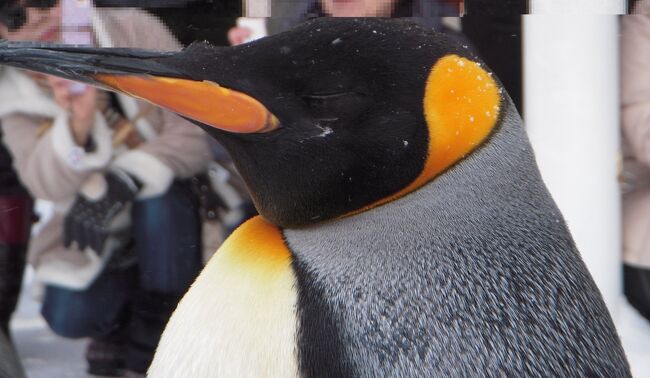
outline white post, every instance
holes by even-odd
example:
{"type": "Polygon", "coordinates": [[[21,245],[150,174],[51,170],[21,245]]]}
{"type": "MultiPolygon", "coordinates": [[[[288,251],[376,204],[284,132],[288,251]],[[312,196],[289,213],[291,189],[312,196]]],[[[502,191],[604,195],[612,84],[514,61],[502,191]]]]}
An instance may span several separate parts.
{"type": "Polygon", "coordinates": [[[244,16],[247,17],[259,18],[262,17],[271,17],[270,0],[244,0],[244,16]]]}
{"type": "Polygon", "coordinates": [[[621,236],[620,197],[617,179],[619,158],[619,119],[618,18],[613,13],[622,13],[625,9],[625,1],[598,1],[532,0],[531,11],[545,14],[524,16],[524,105],[525,123],[544,179],[565,218],[584,261],[601,291],[611,313],[615,317],[622,291],[621,278],[621,236]]]}
{"type": "Polygon", "coordinates": [[[569,1],[565,0],[529,0],[529,8],[531,14],[542,15],[558,14],[579,16],[582,15],[618,15],[626,13],[627,2],[624,0],[573,0],[569,1]]]}

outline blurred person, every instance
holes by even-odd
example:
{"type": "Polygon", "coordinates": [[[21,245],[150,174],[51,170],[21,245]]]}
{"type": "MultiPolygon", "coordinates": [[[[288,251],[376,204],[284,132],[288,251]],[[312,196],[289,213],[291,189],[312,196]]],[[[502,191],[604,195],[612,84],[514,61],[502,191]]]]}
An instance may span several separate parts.
{"type": "Polygon", "coordinates": [[[622,71],[622,117],[624,162],[623,167],[623,194],[624,292],[628,300],[646,319],[650,320],[650,0],[639,0],[634,9],[634,14],[622,17],[621,67],[622,71]]]}
{"type": "Polygon", "coordinates": [[[2,142],[2,135],[0,131],[0,377],[23,377],[23,372],[10,340],[9,322],[17,304],[22,282],[22,278],[25,265],[27,245],[32,221],[32,200],[21,184],[13,168],[11,157],[2,142]]]}
{"type": "Polygon", "coordinates": [[[321,10],[325,13],[334,17],[357,17],[361,16],[368,17],[390,17],[397,7],[398,3],[406,3],[405,1],[391,0],[366,0],[348,1],[326,0],[321,0],[320,3],[321,10]]]}
{"type": "Polygon", "coordinates": [[[9,322],[12,314],[16,307],[21,287],[27,248],[31,226],[33,220],[32,211],[33,203],[31,198],[20,182],[16,173],[13,168],[11,156],[2,142],[2,134],[0,130],[0,330],[9,336],[9,322]]]}
{"type": "MultiPolygon", "coordinates": [[[[197,198],[192,192],[189,178],[204,170],[211,157],[204,132],[177,116],[147,104],[64,80],[4,68],[0,75],[0,118],[5,139],[21,180],[34,196],[55,202],[55,214],[29,245],[29,261],[35,268],[36,278],[45,285],[42,314],[54,332],[65,337],[91,337],[86,356],[91,374],[116,376],[125,369],[128,376],[141,376],[146,372],[163,329],[176,304],[201,268],[201,228],[197,198]]],[[[92,18],[91,43],[102,46],[139,47],[163,50],[178,50],[180,45],[154,16],[138,10],[100,9],[92,18]]],[[[61,16],[70,4],[52,0],[0,1],[0,37],[11,40],[62,41],[66,31],[61,16]]],[[[75,0],[74,4],[89,4],[75,0]]]]}
{"type": "Polygon", "coordinates": [[[340,17],[412,17],[419,23],[440,31],[447,31],[447,27],[442,24],[441,17],[446,16],[459,16],[459,6],[455,1],[433,0],[428,1],[422,0],[351,0],[347,1],[327,0],[272,0],[271,7],[272,16],[267,22],[269,34],[275,34],[282,31],[286,31],[294,25],[310,18],[325,16],[340,17]]]}

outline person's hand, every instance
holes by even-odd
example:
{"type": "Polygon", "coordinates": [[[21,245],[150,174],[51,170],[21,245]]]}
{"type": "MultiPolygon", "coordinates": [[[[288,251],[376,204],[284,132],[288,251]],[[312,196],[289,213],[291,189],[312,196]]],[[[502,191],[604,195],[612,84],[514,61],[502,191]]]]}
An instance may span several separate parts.
{"type": "Polygon", "coordinates": [[[68,111],[70,116],[70,125],[71,131],[76,143],[81,146],[86,146],[94,120],[97,103],[97,90],[93,87],[52,76],[48,76],[48,81],[53,91],[56,103],[68,111]]]}
{"type": "Polygon", "coordinates": [[[238,45],[244,43],[252,34],[252,30],[247,27],[240,26],[236,26],[231,28],[228,32],[228,39],[229,43],[233,46],[238,45]]]}
{"type": "Polygon", "coordinates": [[[97,190],[91,193],[82,193],[78,194],[74,204],[65,216],[64,227],[64,245],[69,248],[74,242],[79,249],[83,250],[88,247],[100,256],[104,253],[109,241],[113,240],[112,245],[123,245],[129,237],[128,233],[131,221],[130,214],[131,206],[141,186],[137,180],[123,171],[111,170],[103,176],[103,185],[92,186],[97,190]]]}

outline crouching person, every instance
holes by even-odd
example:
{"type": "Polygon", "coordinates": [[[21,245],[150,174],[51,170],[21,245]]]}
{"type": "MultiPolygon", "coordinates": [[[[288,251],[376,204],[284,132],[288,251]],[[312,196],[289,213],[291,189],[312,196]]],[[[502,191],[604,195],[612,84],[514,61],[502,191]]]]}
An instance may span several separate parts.
{"type": "MultiPolygon", "coordinates": [[[[4,68],[0,74],[0,117],[4,137],[21,180],[35,197],[54,202],[54,215],[31,242],[28,255],[38,280],[45,284],[42,313],[53,331],[67,338],[91,337],[86,354],[90,374],[139,376],[145,373],[168,318],[202,266],[201,225],[196,197],[192,192],[190,178],[205,168],[211,157],[203,131],[175,115],[125,97],[55,78],[4,68]]],[[[103,46],[134,47],[173,50],[181,48],[159,21],[149,14],[135,10],[101,10],[93,17],[92,44],[103,46]]],[[[54,0],[37,8],[20,1],[0,2],[0,39],[58,42],[61,36],[61,4],[54,0]]]]}

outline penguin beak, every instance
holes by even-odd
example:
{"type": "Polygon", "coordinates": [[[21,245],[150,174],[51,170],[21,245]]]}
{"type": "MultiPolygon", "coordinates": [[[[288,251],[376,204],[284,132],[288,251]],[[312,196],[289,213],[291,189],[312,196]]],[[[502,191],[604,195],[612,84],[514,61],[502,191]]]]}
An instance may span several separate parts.
{"type": "Polygon", "coordinates": [[[222,87],[215,83],[207,81],[197,81],[175,78],[146,75],[120,75],[98,74],[93,76],[94,79],[109,88],[150,102],[161,107],[171,110],[185,117],[226,131],[238,133],[257,133],[266,132],[276,129],[279,124],[278,120],[257,100],[245,94],[222,87]]]}
{"type": "Polygon", "coordinates": [[[213,82],[188,79],[181,72],[160,62],[178,53],[130,49],[103,49],[25,42],[12,42],[0,41],[0,64],[7,65],[61,77],[133,96],[170,110],[182,116],[200,123],[233,133],[258,133],[271,131],[277,128],[279,123],[276,117],[262,104],[254,98],[241,92],[225,88],[213,82]]]}

